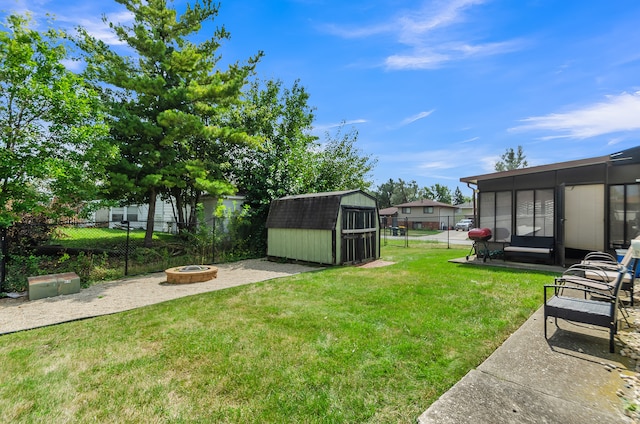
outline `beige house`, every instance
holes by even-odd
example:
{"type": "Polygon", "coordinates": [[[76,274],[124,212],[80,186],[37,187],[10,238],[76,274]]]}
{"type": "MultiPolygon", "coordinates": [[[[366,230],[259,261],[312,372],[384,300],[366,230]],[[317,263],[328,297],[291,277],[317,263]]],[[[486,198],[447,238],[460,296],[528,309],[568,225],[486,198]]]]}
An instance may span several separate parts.
{"type": "Polygon", "coordinates": [[[457,218],[455,206],[428,199],[423,199],[415,201],[396,205],[394,205],[398,210],[397,221],[399,226],[406,226],[410,229],[445,229],[453,227],[457,218]]]}
{"type": "Polygon", "coordinates": [[[456,209],[456,219],[470,218],[473,219],[475,218],[474,213],[474,206],[473,202],[466,202],[466,203],[455,205],[456,209]]]}

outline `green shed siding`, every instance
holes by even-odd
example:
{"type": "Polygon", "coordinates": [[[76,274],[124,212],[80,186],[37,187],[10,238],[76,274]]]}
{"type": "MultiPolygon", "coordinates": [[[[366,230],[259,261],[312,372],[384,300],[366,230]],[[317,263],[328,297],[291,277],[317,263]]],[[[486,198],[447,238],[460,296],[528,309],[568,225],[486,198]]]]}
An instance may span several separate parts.
{"type": "Polygon", "coordinates": [[[376,202],[374,199],[362,192],[355,192],[350,194],[344,195],[341,200],[341,205],[346,206],[355,206],[376,207],[376,202]]]}
{"type": "Polygon", "coordinates": [[[275,228],[268,231],[268,255],[271,256],[310,262],[326,264],[334,264],[335,260],[333,257],[333,231],[327,230],[291,229],[285,229],[275,228]]]}
{"type": "Polygon", "coordinates": [[[327,264],[357,263],[379,258],[379,223],[376,199],[360,190],[343,191],[289,196],[272,201],[267,222],[268,236],[267,240],[268,244],[267,255],[271,257],[327,264]]]}

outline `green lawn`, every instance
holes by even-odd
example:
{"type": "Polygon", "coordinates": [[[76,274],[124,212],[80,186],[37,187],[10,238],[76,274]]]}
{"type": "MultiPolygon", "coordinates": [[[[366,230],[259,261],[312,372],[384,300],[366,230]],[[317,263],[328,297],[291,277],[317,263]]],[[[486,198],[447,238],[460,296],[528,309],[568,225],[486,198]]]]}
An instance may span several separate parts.
{"type": "MultiPolygon", "coordinates": [[[[61,227],[56,231],[56,236],[52,243],[59,244],[69,248],[89,248],[110,250],[117,249],[124,249],[126,244],[127,234],[126,229],[94,228],[61,227]]],[[[130,243],[135,244],[141,244],[145,236],[145,231],[138,229],[131,229],[129,233],[130,237],[130,243]]],[[[153,240],[157,242],[170,242],[175,240],[175,236],[168,233],[154,232],[153,236],[153,240]]]]}
{"type": "Polygon", "coordinates": [[[410,423],[465,374],[478,365],[542,304],[542,285],[552,280],[550,275],[494,268],[483,268],[447,263],[448,259],[467,255],[467,249],[449,250],[415,242],[410,248],[383,247],[383,259],[397,264],[381,268],[338,267],[172,301],[132,311],[0,337],[0,422],[75,422],[358,423],[410,423]]]}

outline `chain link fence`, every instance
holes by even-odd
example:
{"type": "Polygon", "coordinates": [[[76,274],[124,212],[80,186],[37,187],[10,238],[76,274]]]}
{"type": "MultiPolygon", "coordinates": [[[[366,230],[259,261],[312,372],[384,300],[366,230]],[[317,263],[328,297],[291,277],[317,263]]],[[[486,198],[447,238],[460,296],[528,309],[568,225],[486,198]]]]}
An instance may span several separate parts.
{"type": "Polygon", "coordinates": [[[454,230],[457,217],[451,216],[446,216],[430,218],[420,217],[413,218],[405,217],[400,218],[396,217],[389,216],[385,217],[381,217],[381,224],[383,245],[408,247],[411,241],[418,241],[431,240],[446,243],[450,247],[451,241],[449,235],[448,230],[454,230]]]}
{"type": "Polygon", "coordinates": [[[145,242],[145,223],[122,221],[103,222],[75,221],[52,223],[19,223],[7,228],[0,228],[0,292],[18,292],[27,290],[27,277],[75,271],[85,286],[94,281],[117,279],[126,276],[161,271],[176,266],[210,264],[218,262],[232,251],[234,243],[228,230],[229,222],[212,218],[187,232],[187,226],[177,223],[155,222],[152,243],[145,242]]]}

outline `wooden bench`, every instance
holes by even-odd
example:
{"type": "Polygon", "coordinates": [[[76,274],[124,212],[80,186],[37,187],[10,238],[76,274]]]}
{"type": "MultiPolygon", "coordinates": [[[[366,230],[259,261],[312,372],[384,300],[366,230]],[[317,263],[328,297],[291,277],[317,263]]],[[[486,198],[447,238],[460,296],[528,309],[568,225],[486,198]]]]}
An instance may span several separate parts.
{"type": "Polygon", "coordinates": [[[552,264],[554,261],[553,251],[554,252],[554,237],[532,236],[524,236],[512,235],[510,244],[504,247],[504,259],[509,260],[530,261],[541,262],[552,264]]]}

